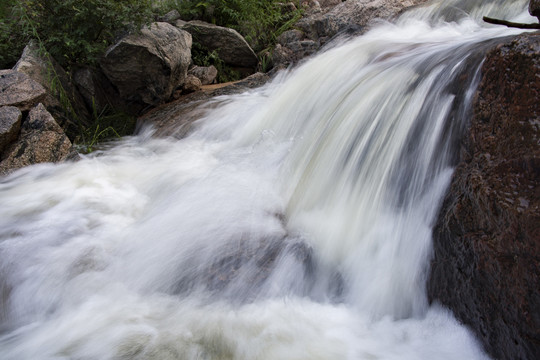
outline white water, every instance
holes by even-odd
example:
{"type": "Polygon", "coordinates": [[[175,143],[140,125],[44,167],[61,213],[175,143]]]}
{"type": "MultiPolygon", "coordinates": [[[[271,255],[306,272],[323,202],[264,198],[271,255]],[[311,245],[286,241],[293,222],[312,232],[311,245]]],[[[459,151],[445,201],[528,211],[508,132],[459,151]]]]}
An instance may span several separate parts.
{"type": "Polygon", "coordinates": [[[215,100],[220,106],[203,119],[191,135],[180,141],[151,139],[149,131],[71,164],[30,166],[0,181],[0,359],[456,359],[486,359],[472,335],[445,310],[426,304],[425,283],[431,243],[430,233],[438,205],[450,178],[455,139],[466,126],[467,105],[472,95],[480,57],[474,55],[484,41],[515,32],[504,28],[480,26],[473,17],[487,15],[528,20],[524,3],[489,2],[481,8],[475,2],[456,1],[436,4],[404,15],[396,24],[381,24],[367,34],[334,47],[257,91],[215,100]],[[455,9],[462,4],[473,18],[455,9]]]}

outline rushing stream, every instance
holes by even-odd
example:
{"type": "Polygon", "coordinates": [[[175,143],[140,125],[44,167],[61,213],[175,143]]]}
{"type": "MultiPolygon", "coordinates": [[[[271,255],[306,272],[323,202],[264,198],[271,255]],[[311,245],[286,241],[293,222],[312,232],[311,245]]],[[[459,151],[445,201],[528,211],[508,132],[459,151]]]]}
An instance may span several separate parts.
{"type": "Polygon", "coordinates": [[[524,1],[453,1],[440,2],[405,13],[394,24],[382,23],[361,37],[340,41],[293,71],[283,73],[266,86],[244,94],[217,98],[205,118],[197,122],[193,133],[181,140],[151,138],[152,128],[70,164],[32,166],[0,180],[0,358],[6,360],[66,359],[75,360],[116,359],[480,359],[487,358],[473,336],[444,309],[427,304],[425,288],[431,249],[431,228],[456,160],[457,140],[464,130],[484,51],[496,38],[518,32],[504,28],[479,24],[482,15],[530,22],[524,1]]]}

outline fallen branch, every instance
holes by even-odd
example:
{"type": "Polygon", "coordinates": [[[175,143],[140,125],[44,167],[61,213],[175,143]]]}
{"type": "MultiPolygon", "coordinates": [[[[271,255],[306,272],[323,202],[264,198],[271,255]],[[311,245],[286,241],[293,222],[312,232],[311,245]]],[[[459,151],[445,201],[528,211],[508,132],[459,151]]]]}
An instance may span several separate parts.
{"type": "Polygon", "coordinates": [[[529,24],[517,23],[504,20],[496,19],[484,16],[483,19],[485,22],[498,25],[503,25],[508,27],[524,29],[540,29],[540,24],[536,24],[536,23],[529,24]]]}

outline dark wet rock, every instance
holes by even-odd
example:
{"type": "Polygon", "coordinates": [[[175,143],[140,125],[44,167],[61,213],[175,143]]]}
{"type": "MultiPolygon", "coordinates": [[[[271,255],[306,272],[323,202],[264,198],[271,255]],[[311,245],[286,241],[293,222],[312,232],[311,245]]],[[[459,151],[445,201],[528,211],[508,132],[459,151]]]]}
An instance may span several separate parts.
{"type": "Polygon", "coordinates": [[[47,110],[44,105],[40,103],[30,111],[27,118],[23,121],[19,138],[16,142],[9,147],[0,163],[0,174],[5,175],[17,169],[34,164],[48,162],[58,162],[64,160],[73,155],[72,144],[62,129],[47,110]]]}
{"type": "Polygon", "coordinates": [[[218,71],[214,65],[207,67],[199,66],[195,66],[188,71],[188,74],[193,75],[198,78],[201,82],[202,85],[206,85],[213,84],[215,81],[218,74],[218,71]]]}
{"type": "Polygon", "coordinates": [[[540,22],[540,0],[530,0],[529,3],[529,13],[534,16],[536,16],[539,20],[540,22]]]}
{"type": "Polygon", "coordinates": [[[105,74],[111,82],[118,90],[122,98],[128,102],[150,105],[157,105],[168,100],[176,88],[183,85],[191,59],[191,51],[192,39],[189,33],[164,22],[158,22],[142,29],[140,33],[127,36],[108,49],[100,64],[105,74]]]}
{"type": "Polygon", "coordinates": [[[73,82],[77,87],[87,106],[93,112],[101,114],[111,110],[119,111],[134,115],[139,114],[145,106],[140,106],[139,104],[127,103],[121,98],[118,92],[101,70],[100,68],[83,67],[75,70],[73,74],[73,82]]]}
{"type": "Polygon", "coordinates": [[[196,20],[189,22],[181,28],[187,31],[192,35],[194,41],[210,51],[216,51],[219,57],[227,64],[234,67],[254,69],[258,63],[258,59],[255,53],[246,41],[236,30],[219,26],[196,20]]]}
{"type": "Polygon", "coordinates": [[[434,255],[428,289],[430,299],[438,301],[452,309],[458,318],[475,331],[489,353],[498,359],[540,359],[540,106],[540,33],[519,36],[505,42],[489,52],[483,65],[482,78],[474,105],[469,133],[463,141],[461,160],[457,168],[434,229],[434,255]]]}
{"type": "Polygon", "coordinates": [[[19,132],[21,123],[22,115],[21,111],[17,107],[9,106],[0,107],[0,159],[2,158],[2,154],[5,149],[17,139],[19,132]]]}
{"type": "Polygon", "coordinates": [[[220,84],[203,87],[202,91],[198,91],[181,97],[177,100],[151,110],[139,118],[140,125],[150,125],[155,127],[155,137],[162,137],[173,136],[177,138],[183,138],[192,128],[193,123],[206,115],[209,110],[215,108],[220,103],[214,101],[208,102],[209,99],[223,95],[230,95],[242,93],[265,84],[269,79],[268,75],[261,73],[256,73],[242,80],[226,84],[220,84]]]}
{"type": "Polygon", "coordinates": [[[84,100],[78,90],[73,84],[70,77],[60,65],[52,58],[41,55],[36,44],[32,41],[25,48],[20,58],[13,69],[27,75],[46,89],[46,96],[40,101],[47,109],[55,119],[58,124],[62,127],[70,139],[75,139],[80,133],[80,128],[90,125],[90,114],[84,100]],[[64,103],[59,99],[64,97],[64,103]]]}
{"type": "MultiPolygon", "coordinates": [[[[239,303],[246,303],[257,299],[280,295],[310,296],[315,286],[319,286],[318,278],[330,278],[323,272],[318,272],[316,261],[312,248],[304,241],[298,238],[291,237],[254,239],[244,238],[230,241],[222,246],[213,253],[204,253],[204,251],[195,251],[192,259],[194,263],[186,265],[189,269],[179,269],[180,277],[170,292],[179,295],[189,293],[196,289],[205,291],[211,294],[219,294],[220,298],[239,303]],[[274,286],[273,282],[279,283],[279,287],[274,286]]],[[[335,282],[340,283],[339,273],[331,278],[335,281],[331,284],[324,280],[325,285],[321,291],[327,299],[337,299],[335,282]]]]}
{"type": "Polygon", "coordinates": [[[46,97],[46,90],[42,85],[35,81],[25,74],[14,70],[0,70],[0,106],[14,106],[18,108],[22,111],[27,111],[46,97]]]}

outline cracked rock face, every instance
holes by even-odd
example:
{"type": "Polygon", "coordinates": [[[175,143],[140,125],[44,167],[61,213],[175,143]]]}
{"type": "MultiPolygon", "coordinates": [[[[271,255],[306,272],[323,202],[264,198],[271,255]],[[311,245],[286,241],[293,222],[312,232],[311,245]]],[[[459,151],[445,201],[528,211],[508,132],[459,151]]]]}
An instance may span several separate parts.
{"type": "Polygon", "coordinates": [[[473,108],[470,130],[463,141],[461,158],[434,229],[434,256],[428,290],[429,297],[442,303],[453,310],[457,317],[475,331],[489,352],[497,359],[540,359],[540,106],[540,34],[528,34],[506,40],[488,53],[482,69],[482,78],[473,108]]]}
{"type": "Polygon", "coordinates": [[[40,103],[29,112],[28,116],[24,121],[22,125],[18,141],[11,145],[0,163],[0,175],[5,175],[15,170],[32,164],[48,162],[58,162],[66,159],[70,154],[72,150],[72,144],[64,132],[44,106],[40,103]]]}
{"type": "Polygon", "coordinates": [[[46,94],[45,88],[25,74],[12,70],[0,70],[0,106],[13,106],[17,107],[22,111],[27,111],[39,102],[45,98],[46,94]]]}
{"type": "Polygon", "coordinates": [[[121,97],[126,101],[140,104],[155,105],[165,102],[170,98],[174,90],[184,83],[191,60],[192,37],[189,33],[164,22],[152,23],[149,27],[141,29],[141,33],[127,36],[109,49],[100,63],[104,73],[110,81],[118,90],[121,97]]]}

